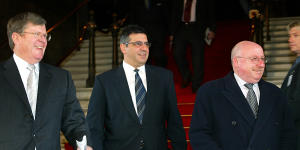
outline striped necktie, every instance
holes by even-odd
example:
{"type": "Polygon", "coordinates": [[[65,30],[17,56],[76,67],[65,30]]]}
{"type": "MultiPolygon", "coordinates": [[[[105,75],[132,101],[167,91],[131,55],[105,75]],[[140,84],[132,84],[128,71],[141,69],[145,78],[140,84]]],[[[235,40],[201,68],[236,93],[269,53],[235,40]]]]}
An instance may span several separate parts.
{"type": "Polygon", "coordinates": [[[145,99],[146,91],[141,79],[138,73],[139,70],[137,69],[133,70],[136,72],[135,77],[135,93],[136,97],[137,111],[138,116],[140,123],[141,125],[142,123],[145,107],[145,99]]]}
{"type": "Polygon", "coordinates": [[[255,117],[256,119],[257,117],[258,109],[258,105],[257,98],[253,89],[253,84],[251,83],[246,83],[245,86],[246,87],[250,90],[248,92],[246,98],[250,106],[255,117]]]}

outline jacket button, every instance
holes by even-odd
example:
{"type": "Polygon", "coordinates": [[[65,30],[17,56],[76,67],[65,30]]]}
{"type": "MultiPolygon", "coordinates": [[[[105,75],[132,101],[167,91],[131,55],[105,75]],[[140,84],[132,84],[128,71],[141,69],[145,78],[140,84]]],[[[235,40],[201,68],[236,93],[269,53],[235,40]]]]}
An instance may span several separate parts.
{"type": "Polygon", "coordinates": [[[234,127],[235,125],[236,127],[237,123],[236,121],[232,121],[231,123],[234,127]]]}

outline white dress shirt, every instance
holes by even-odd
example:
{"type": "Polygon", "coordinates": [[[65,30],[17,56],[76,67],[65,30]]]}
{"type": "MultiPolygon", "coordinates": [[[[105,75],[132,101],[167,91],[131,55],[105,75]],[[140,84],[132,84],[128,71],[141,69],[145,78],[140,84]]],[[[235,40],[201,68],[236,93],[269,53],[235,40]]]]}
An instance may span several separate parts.
{"type": "MultiPolygon", "coordinates": [[[[13,57],[18,69],[20,75],[26,92],[27,93],[27,80],[30,72],[30,70],[26,68],[30,65],[26,61],[19,57],[15,54],[13,54],[13,57]]],[[[34,81],[33,81],[35,85],[36,91],[38,91],[38,87],[39,73],[39,63],[35,63],[37,64],[34,64],[35,68],[36,78],[34,78],[34,81]]],[[[35,119],[35,115],[36,109],[37,99],[35,99],[31,105],[32,115],[33,113],[33,115],[35,119]]],[[[27,95],[29,101],[28,93],[27,95]]]]}
{"type": "Polygon", "coordinates": [[[132,100],[136,113],[137,113],[136,97],[135,94],[135,76],[136,72],[134,72],[135,69],[139,69],[139,72],[138,72],[146,91],[147,91],[147,83],[146,78],[145,65],[141,66],[142,67],[135,68],[124,61],[123,62],[123,66],[125,73],[126,77],[130,92],[132,100]]]}
{"type": "MultiPolygon", "coordinates": [[[[234,75],[234,76],[242,92],[246,99],[247,95],[247,94],[249,90],[244,84],[248,83],[246,82],[239,77],[235,72],[234,75]]],[[[259,105],[260,95],[259,87],[257,83],[254,83],[253,88],[254,91],[257,98],[258,105],[259,105]]]]}

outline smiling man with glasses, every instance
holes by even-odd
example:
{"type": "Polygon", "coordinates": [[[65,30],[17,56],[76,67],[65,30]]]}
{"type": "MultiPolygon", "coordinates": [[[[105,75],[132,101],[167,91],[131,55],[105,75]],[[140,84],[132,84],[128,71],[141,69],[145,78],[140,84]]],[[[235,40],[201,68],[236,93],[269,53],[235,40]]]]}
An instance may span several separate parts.
{"type": "Polygon", "coordinates": [[[197,94],[189,132],[190,141],[193,149],[198,150],[295,150],[297,137],[289,107],[285,96],[276,85],[264,81],[262,77],[265,67],[265,57],[262,47],[256,43],[249,41],[241,41],[234,46],[231,53],[231,57],[233,72],[229,73],[223,78],[208,82],[199,88],[197,94]]]}
{"type": "Polygon", "coordinates": [[[174,150],[186,150],[186,145],[185,134],[180,115],[177,106],[177,102],[172,73],[168,70],[150,65],[145,65],[149,55],[149,50],[150,44],[146,32],[142,27],[134,25],[129,25],[123,29],[120,39],[120,48],[124,58],[123,63],[117,68],[106,72],[96,77],[95,82],[88,109],[87,120],[91,135],[91,139],[87,141],[91,143],[92,147],[96,150],[168,150],[168,141],[169,139],[174,150]]]}
{"type": "MultiPolygon", "coordinates": [[[[40,62],[43,58],[50,37],[46,31],[46,20],[39,15],[31,12],[24,12],[9,19],[7,26],[7,33],[10,46],[14,54],[10,59],[0,64],[0,123],[0,150],[61,150],[60,135],[61,130],[66,137],[71,145],[79,150],[86,150],[86,148],[83,149],[88,130],[85,124],[85,116],[76,97],[75,87],[70,74],[68,71],[40,62]]],[[[91,149],[89,146],[87,150],[91,149]]]]}

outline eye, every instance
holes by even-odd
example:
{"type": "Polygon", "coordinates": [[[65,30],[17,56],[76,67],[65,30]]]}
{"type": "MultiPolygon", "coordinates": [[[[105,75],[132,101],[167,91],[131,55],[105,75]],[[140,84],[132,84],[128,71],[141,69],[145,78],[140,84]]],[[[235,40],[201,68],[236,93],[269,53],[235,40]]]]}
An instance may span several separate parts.
{"type": "Polygon", "coordinates": [[[139,41],[135,41],[137,42],[134,42],[136,46],[142,46],[143,44],[143,42],[139,41]]]}
{"type": "Polygon", "coordinates": [[[252,57],[254,58],[249,58],[253,61],[258,61],[260,59],[256,57],[252,57]]]}

